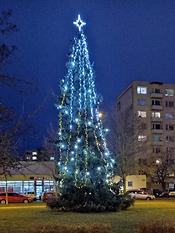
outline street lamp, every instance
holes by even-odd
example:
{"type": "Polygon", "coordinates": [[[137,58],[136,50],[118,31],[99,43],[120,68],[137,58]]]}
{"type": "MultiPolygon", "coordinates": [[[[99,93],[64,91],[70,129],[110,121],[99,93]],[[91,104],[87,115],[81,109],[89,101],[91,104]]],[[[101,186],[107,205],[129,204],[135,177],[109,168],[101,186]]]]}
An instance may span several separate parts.
{"type": "Polygon", "coordinates": [[[103,112],[99,112],[98,115],[101,120],[105,119],[104,118],[104,113],[103,112]]]}
{"type": "Polygon", "coordinates": [[[156,163],[157,165],[160,164],[160,160],[156,159],[156,163]]]}

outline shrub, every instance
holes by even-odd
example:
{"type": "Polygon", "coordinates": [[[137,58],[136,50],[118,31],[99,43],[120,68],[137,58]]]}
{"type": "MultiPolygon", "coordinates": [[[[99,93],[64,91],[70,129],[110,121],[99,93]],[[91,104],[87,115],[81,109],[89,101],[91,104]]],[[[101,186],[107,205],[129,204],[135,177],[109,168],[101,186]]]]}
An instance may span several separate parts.
{"type": "Polygon", "coordinates": [[[159,221],[154,221],[156,222],[148,223],[149,222],[140,224],[138,233],[175,233],[175,222],[171,222],[159,221]]]}
{"type": "Polygon", "coordinates": [[[129,208],[129,207],[134,205],[135,199],[131,198],[131,196],[126,194],[125,193],[122,197],[121,195],[121,210],[125,210],[129,208]]]}
{"type": "Polygon", "coordinates": [[[49,225],[37,227],[37,229],[32,229],[31,228],[30,233],[112,233],[112,230],[110,225],[104,224],[96,224],[92,225],[87,225],[69,226],[53,225],[49,225]]]}
{"type": "Polygon", "coordinates": [[[118,195],[112,190],[107,186],[87,187],[77,188],[77,187],[73,185],[69,185],[62,193],[57,199],[55,197],[50,199],[47,201],[47,205],[50,209],[54,209],[55,208],[61,210],[67,211],[86,212],[107,212],[114,211],[125,210],[131,206],[134,202],[133,198],[132,200],[128,195],[118,195]]]}

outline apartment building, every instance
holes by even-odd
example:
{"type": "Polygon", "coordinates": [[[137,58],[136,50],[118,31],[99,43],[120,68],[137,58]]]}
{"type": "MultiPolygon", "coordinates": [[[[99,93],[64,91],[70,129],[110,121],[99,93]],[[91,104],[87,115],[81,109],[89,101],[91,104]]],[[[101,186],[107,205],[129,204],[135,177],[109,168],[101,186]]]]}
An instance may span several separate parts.
{"type": "MultiPolygon", "coordinates": [[[[162,154],[166,156],[168,153],[169,157],[168,158],[172,166],[169,172],[168,188],[175,189],[175,178],[174,174],[175,168],[175,84],[168,84],[160,82],[133,81],[129,87],[117,98],[117,117],[118,117],[129,109],[129,113],[134,117],[133,124],[137,133],[137,140],[133,142],[133,146],[141,144],[144,144],[145,147],[139,152],[135,153],[135,158],[144,163],[148,166],[147,162],[148,158],[153,160],[151,162],[158,165],[161,163],[162,154]],[[138,122],[141,122],[141,129],[137,130],[138,122]]],[[[138,168],[135,174],[140,173],[138,168]]]]}

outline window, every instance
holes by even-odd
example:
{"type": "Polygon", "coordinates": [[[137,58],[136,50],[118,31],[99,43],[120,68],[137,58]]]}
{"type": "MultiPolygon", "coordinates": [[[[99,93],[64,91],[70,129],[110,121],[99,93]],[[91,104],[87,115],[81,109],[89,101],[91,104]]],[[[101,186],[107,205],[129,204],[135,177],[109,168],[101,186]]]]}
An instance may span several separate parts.
{"type": "Polygon", "coordinates": [[[174,96],[174,90],[172,89],[165,89],[165,96],[174,96]]]}
{"type": "Polygon", "coordinates": [[[158,130],[162,129],[161,123],[153,123],[152,125],[152,129],[154,129],[158,130]]]}
{"type": "Polygon", "coordinates": [[[174,126],[172,125],[168,125],[167,123],[166,128],[166,130],[171,130],[169,131],[174,130],[174,126]]]}
{"type": "Polygon", "coordinates": [[[161,113],[159,112],[152,112],[152,117],[155,118],[160,118],[161,117],[161,113]]]}
{"type": "Polygon", "coordinates": [[[137,94],[147,94],[147,87],[141,86],[137,86],[137,94]]]}
{"type": "Polygon", "coordinates": [[[133,182],[132,181],[128,181],[128,187],[133,187],[133,182]]]}
{"type": "Polygon", "coordinates": [[[173,131],[174,129],[174,125],[171,125],[167,124],[166,126],[166,130],[173,131]]]}
{"type": "Polygon", "coordinates": [[[156,99],[152,100],[152,105],[156,105],[160,106],[161,105],[161,101],[159,100],[154,100],[156,99]]]}
{"type": "Polygon", "coordinates": [[[137,102],[138,105],[141,106],[145,106],[146,104],[146,100],[144,99],[138,99],[137,102]]]}
{"type": "Polygon", "coordinates": [[[166,142],[174,142],[174,137],[172,136],[166,136],[166,142]]]}
{"type": "Polygon", "coordinates": [[[166,101],[165,106],[168,107],[174,107],[174,102],[172,101],[166,101]]]}
{"type": "Polygon", "coordinates": [[[153,153],[160,153],[161,152],[161,148],[159,147],[153,147],[153,153]]]}
{"type": "Polygon", "coordinates": [[[144,111],[138,111],[138,117],[145,118],[146,118],[146,112],[144,111]]]}
{"type": "Polygon", "coordinates": [[[161,93],[161,90],[157,88],[155,88],[154,91],[154,93],[161,93]]]}
{"type": "Polygon", "coordinates": [[[165,119],[170,120],[174,118],[172,113],[165,113],[165,119]]]}
{"type": "Polygon", "coordinates": [[[156,134],[157,135],[153,135],[152,138],[153,142],[158,142],[162,141],[161,136],[156,134]]]}
{"type": "Polygon", "coordinates": [[[167,153],[173,153],[174,151],[174,147],[167,147],[166,150],[167,153]]]}
{"type": "Polygon", "coordinates": [[[138,140],[139,142],[143,142],[147,140],[147,136],[145,135],[138,135],[138,140]]]}

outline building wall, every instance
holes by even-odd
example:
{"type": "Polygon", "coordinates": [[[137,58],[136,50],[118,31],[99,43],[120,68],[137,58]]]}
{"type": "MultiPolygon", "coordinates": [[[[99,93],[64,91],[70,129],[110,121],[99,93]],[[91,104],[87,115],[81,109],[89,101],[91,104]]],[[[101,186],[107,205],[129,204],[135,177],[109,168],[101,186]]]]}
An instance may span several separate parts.
{"type": "MultiPolygon", "coordinates": [[[[117,106],[120,102],[122,106],[122,112],[119,108],[117,111],[118,116],[127,109],[128,105],[132,105],[132,110],[131,114],[135,114],[136,118],[138,116],[138,112],[146,113],[146,117],[141,117],[142,122],[146,128],[143,128],[139,136],[147,139],[143,142],[136,140],[132,143],[137,147],[137,145],[142,143],[143,150],[134,155],[146,161],[151,158],[153,160],[152,162],[159,160],[160,154],[161,152],[165,153],[167,150],[171,151],[172,157],[172,162],[175,168],[175,160],[174,162],[175,154],[175,84],[167,84],[156,82],[152,82],[152,83],[144,81],[134,81],[117,99],[117,106]],[[146,93],[144,93],[144,88],[146,88],[146,93]],[[132,98],[130,97],[132,92],[132,98]],[[172,94],[170,93],[172,89],[172,94]]],[[[134,123],[136,128],[138,127],[137,123],[134,123]]],[[[139,170],[136,171],[136,175],[139,170]]],[[[140,119],[138,118],[138,122],[140,119]]]]}
{"type": "Polygon", "coordinates": [[[55,186],[54,177],[56,174],[56,169],[55,162],[51,161],[37,162],[38,161],[34,162],[21,162],[22,165],[20,169],[13,170],[11,171],[11,175],[7,177],[7,179],[3,176],[4,175],[0,176],[0,192],[4,192],[6,187],[6,183],[7,181],[7,185],[8,191],[23,193],[34,192],[37,197],[41,196],[42,192],[47,191],[51,191],[55,190],[55,186]]]}
{"type": "MultiPolygon", "coordinates": [[[[130,175],[126,177],[126,191],[134,189],[137,189],[146,188],[146,175],[130,175]]],[[[120,176],[116,176],[113,178],[113,182],[116,183],[118,183],[121,179],[121,177],[120,176]]]]}

